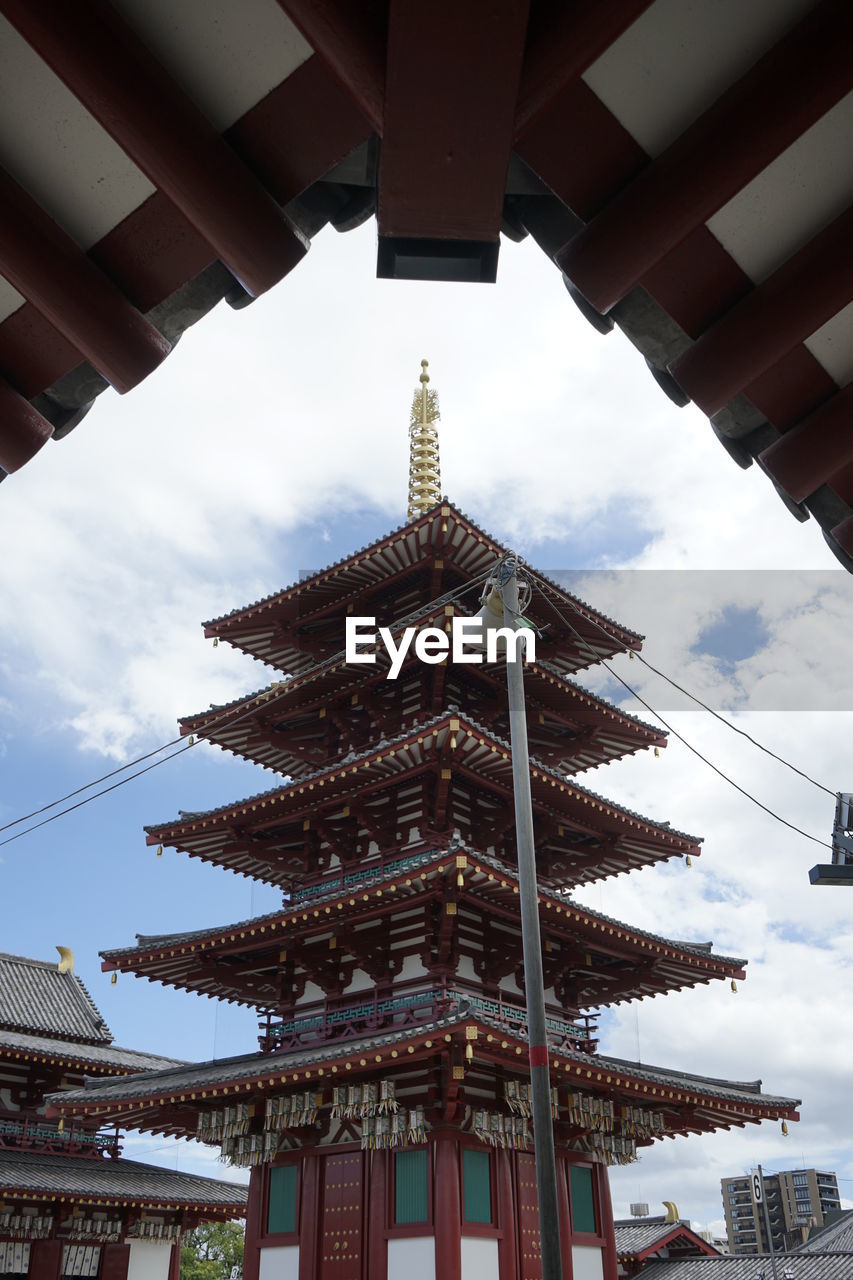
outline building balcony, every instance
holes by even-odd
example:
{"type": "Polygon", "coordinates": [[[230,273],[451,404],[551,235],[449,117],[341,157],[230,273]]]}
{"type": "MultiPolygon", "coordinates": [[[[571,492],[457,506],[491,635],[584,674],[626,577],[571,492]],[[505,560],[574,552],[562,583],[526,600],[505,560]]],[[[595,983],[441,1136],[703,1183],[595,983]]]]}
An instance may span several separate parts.
{"type": "Polygon", "coordinates": [[[0,1149],[14,1149],[95,1157],[117,1157],[121,1151],[118,1132],[95,1132],[74,1128],[61,1130],[56,1126],[39,1119],[16,1119],[0,1118],[0,1149]]]}
{"type": "MultiPolygon", "coordinates": [[[[490,994],[482,986],[456,978],[431,981],[425,976],[405,982],[371,988],[344,996],[301,1005],[292,1017],[279,1019],[269,1012],[260,1027],[259,1044],[262,1052],[287,1051],[369,1032],[414,1025],[444,1016],[452,1009],[465,1003],[515,1032],[526,1030],[526,1010],[521,996],[509,999],[500,992],[490,994]]],[[[595,1021],[587,1015],[569,1019],[556,1008],[546,1008],[546,1025],[551,1044],[565,1051],[568,1047],[593,1054],[597,1045],[595,1021]]]]}

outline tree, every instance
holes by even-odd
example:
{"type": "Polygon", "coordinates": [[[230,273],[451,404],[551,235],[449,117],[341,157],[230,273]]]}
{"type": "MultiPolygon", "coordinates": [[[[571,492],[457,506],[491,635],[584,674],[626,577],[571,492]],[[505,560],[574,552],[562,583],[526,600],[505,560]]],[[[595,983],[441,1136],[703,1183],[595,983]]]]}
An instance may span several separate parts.
{"type": "Polygon", "coordinates": [[[244,1249],[244,1225],[238,1222],[203,1223],[183,1237],[181,1248],[180,1280],[229,1280],[233,1266],[239,1266],[241,1275],[244,1249]]]}

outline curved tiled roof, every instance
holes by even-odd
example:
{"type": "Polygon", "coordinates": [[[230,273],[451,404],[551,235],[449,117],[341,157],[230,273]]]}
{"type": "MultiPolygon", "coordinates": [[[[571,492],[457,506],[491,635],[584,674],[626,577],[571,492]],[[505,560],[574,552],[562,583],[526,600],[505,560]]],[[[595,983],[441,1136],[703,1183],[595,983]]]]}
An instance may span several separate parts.
{"type": "Polygon", "coordinates": [[[72,1198],[133,1202],[162,1205],[205,1205],[231,1210],[238,1216],[245,1212],[248,1188],[242,1185],[162,1168],[124,1159],[97,1159],[67,1156],[58,1157],[14,1150],[0,1150],[0,1196],[14,1192],[46,1198],[54,1194],[72,1198]]]}
{"type": "Polygon", "coordinates": [[[112,1035],[81,980],[71,972],[59,973],[56,963],[1,953],[0,958],[0,1027],[13,1031],[28,1032],[56,1039],[106,1045],[112,1041],[112,1035]]]}
{"type": "Polygon", "coordinates": [[[0,1029],[0,1057],[5,1053],[15,1055],[24,1054],[40,1060],[58,1060],[81,1065],[85,1069],[112,1074],[121,1074],[160,1069],[179,1064],[179,1060],[102,1043],[91,1044],[66,1040],[59,1041],[50,1037],[0,1029]]]}
{"type": "MultiPolygon", "coordinates": [[[[434,1021],[301,1049],[277,1055],[254,1054],[210,1061],[111,1081],[87,1080],[83,1088],[48,1095],[49,1112],[61,1110],[68,1113],[76,1106],[149,1098],[215,1086],[237,1080],[253,1080],[347,1057],[365,1049],[393,1048],[402,1042],[474,1022],[495,1031],[501,1037],[527,1043],[521,1032],[508,1033],[503,1025],[478,1009],[466,1008],[463,1000],[455,1013],[434,1021]]],[[[710,1099],[793,1112],[798,1100],[762,1093],[760,1081],[742,1083],[723,1080],[560,1047],[559,1058],[564,1063],[577,1063],[586,1078],[591,1071],[619,1073],[625,1077],[694,1092],[710,1099]]]]}

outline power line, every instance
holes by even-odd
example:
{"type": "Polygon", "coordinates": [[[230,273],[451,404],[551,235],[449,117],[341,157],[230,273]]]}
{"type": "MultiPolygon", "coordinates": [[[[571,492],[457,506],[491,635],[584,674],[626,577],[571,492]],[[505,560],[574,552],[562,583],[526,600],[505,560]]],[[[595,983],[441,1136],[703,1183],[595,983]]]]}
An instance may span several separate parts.
{"type": "MultiPolygon", "coordinates": [[[[119,788],[127,783],[167,762],[176,756],[192,749],[195,743],[187,743],[186,745],[122,779],[65,808],[1,841],[0,847],[7,845],[40,828],[58,819],[119,788]]],[[[49,805],[44,808],[54,807],[49,805]]]]}
{"type": "Polygon", "coordinates": [[[744,737],[753,745],[825,793],[835,798],[837,793],[824,785],[760,742],[721,713],[712,708],[696,695],[683,687],[651,663],[637,651],[634,656],[650,670],[735,732],[744,737]]]}
{"type": "MultiPolygon", "coordinates": [[[[102,789],[1,841],[1,848],[113,791],[194,747],[198,740],[191,737],[184,745],[157,760],[102,789]]],[[[178,737],[41,807],[0,826],[0,834],[46,812],[116,776],[184,741],[183,737],[178,737]]],[[[433,600],[391,626],[389,630],[394,634],[435,609],[455,601],[476,588],[491,572],[491,568],[476,576],[469,582],[433,600]]],[[[207,731],[214,730],[221,721],[229,720],[234,725],[256,712],[256,706],[251,706],[233,719],[227,709],[207,723],[207,731]]],[[[340,650],[310,670],[313,675],[338,662],[345,654],[345,650],[340,650]]]]}
{"type": "MultiPolygon", "coordinates": [[[[820,790],[835,798],[837,793],[809,775],[795,765],[766,746],[726,717],[651,663],[644,655],[637,651],[630,651],[632,656],[660,678],[701,707],[732,730],[748,740],[754,746],[820,790]]],[[[607,638],[619,642],[617,637],[593,617],[588,618],[569,600],[570,607],[581,617],[590,622],[607,638]]],[[[598,662],[599,657],[588,643],[576,632],[574,632],[598,662]]],[[[546,596],[549,604],[556,609],[551,600],[546,596]]]]}
{"type": "MultiPolygon", "coordinates": [[[[609,673],[677,739],[713,771],[746,798],[774,819],[803,837],[825,848],[832,849],[832,845],[803,830],[783,817],[759,800],[706,757],[681,734],[626,681],[605,661],[600,658],[584,638],[543,591],[542,596],[560,619],[595,657],[595,661],[601,663],[609,673]]],[[[615,638],[602,627],[595,623],[601,631],[611,639],[615,638]]]]}

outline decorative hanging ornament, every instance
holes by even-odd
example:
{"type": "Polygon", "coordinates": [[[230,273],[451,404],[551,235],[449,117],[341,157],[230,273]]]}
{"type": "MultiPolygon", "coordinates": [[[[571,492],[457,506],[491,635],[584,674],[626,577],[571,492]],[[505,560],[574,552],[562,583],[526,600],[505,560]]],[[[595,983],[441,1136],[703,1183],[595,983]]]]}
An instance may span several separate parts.
{"type": "Polygon", "coordinates": [[[782,1135],[787,1137],[789,1134],[788,1126],[786,1120],[783,1119],[781,1122],[781,1129],[782,1135]]]}
{"type": "Polygon", "coordinates": [[[214,636],[213,641],[213,647],[218,647],[219,643],[219,638],[214,636]]]}
{"type": "Polygon", "coordinates": [[[736,994],[738,990],[736,981],[733,978],[731,981],[731,991],[736,994]]]}
{"type": "Polygon", "coordinates": [[[159,858],[163,856],[163,844],[158,844],[156,852],[156,856],[159,858]]]}
{"type": "Polygon", "coordinates": [[[111,985],[117,985],[117,973],[113,971],[110,981],[111,985]]]}

